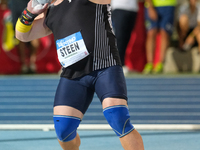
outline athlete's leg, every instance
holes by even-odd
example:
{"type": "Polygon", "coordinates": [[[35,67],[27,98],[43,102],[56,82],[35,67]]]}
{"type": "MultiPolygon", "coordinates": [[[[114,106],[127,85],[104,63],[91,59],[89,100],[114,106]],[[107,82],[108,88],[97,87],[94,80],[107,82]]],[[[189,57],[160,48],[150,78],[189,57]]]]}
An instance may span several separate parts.
{"type": "Polygon", "coordinates": [[[84,85],[82,85],[86,82],[84,76],[83,78],[71,80],[65,78],[61,78],[56,92],[54,104],[54,121],[55,129],[57,134],[58,140],[63,150],[79,150],[80,142],[80,138],[77,132],[78,131],[76,131],[83,116],[92,100],[94,92],[91,88],[89,88],[84,85]]]}
{"type": "Polygon", "coordinates": [[[108,68],[101,72],[97,78],[95,86],[95,90],[102,103],[103,111],[104,115],[108,122],[115,132],[120,138],[121,143],[124,149],[127,150],[143,150],[143,144],[142,139],[139,133],[135,130],[133,126],[130,122],[130,116],[128,111],[127,100],[127,95],[126,82],[124,77],[122,68],[119,66],[115,66],[108,68]]]}
{"type": "MultiPolygon", "coordinates": [[[[67,106],[55,106],[54,109],[54,115],[57,116],[71,116],[76,117],[82,119],[83,116],[82,112],[74,108],[67,106]]],[[[58,139],[59,143],[63,149],[64,150],[79,150],[80,142],[80,138],[78,134],[78,132],[76,136],[74,139],[67,142],[63,142],[59,140],[58,139]]]]}
{"type": "MultiPolygon", "coordinates": [[[[143,141],[141,136],[137,131],[135,128],[134,130],[133,130],[129,133],[119,138],[122,145],[125,150],[144,150],[143,141]]],[[[102,103],[102,105],[103,109],[110,108],[108,107],[115,106],[123,106],[123,105],[127,106],[127,101],[125,99],[111,98],[105,98],[102,103]]]]}

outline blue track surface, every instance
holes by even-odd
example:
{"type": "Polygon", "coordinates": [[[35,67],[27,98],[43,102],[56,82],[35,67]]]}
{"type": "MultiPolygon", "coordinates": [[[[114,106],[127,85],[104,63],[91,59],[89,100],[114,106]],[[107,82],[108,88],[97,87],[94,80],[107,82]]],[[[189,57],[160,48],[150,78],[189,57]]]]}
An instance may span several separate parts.
{"type": "MultiPolygon", "coordinates": [[[[54,131],[45,132],[41,131],[0,131],[0,149],[5,150],[62,150],[56,138],[56,135],[54,131]]],[[[199,150],[200,146],[200,141],[199,143],[200,135],[200,131],[139,131],[143,138],[145,150],[199,150]]],[[[92,149],[99,150],[123,150],[123,149],[118,138],[113,131],[97,131],[91,130],[93,131],[78,131],[81,138],[81,143],[80,150],[94,150],[92,149]]]]}
{"type": "MultiPolygon", "coordinates": [[[[183,77],[185,76],[167,77],[156,77],[145,77],[127,78],[127,83],[129,102],[129,106],[131,118],[133,124],[200,124],[200,77],[195,76],[183,77]]],[[[37,75],[35,76],[0,76],[0,124],[52,124],[52,109],[55,91],[59,78],[58,76],[43,76],[37,75]]],[[[85,115],[81,124],[108,124],[102,113],[101,105],[96,95],[95,95],[92,103],[85,115]]]]}

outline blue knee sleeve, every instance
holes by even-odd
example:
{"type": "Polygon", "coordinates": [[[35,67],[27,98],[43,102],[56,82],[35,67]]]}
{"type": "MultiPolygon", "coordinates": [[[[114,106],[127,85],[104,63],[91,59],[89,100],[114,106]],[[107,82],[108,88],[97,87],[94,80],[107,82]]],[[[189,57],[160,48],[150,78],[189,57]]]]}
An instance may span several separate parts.
{"type": "Polygon", "coordinates": [[[117,135],[117,136],[122,137],[129,133],[133,130],[134,130],[134,126],[130,123],[130,117],[128,109],[125,105],[116,105],[118,106],[114,106],[106,108],[103,111],[104,115],[110,125],[117,135]]]}
{"type": "Polygon", "coordinates": [[[53,117],[54,121],[54,125],[57,136],[60,141],[65,142],[73,140],[76,136],[77,132],[76,131],[80,123],[81,119],[74,117],[66,116],[62,116],[56,115],[53,117]]]}

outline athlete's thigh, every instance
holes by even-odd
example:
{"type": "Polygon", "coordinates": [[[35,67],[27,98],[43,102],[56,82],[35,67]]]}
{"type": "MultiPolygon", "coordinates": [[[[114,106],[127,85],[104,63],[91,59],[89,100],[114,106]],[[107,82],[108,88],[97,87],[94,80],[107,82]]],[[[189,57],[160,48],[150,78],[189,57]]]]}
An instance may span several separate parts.
{"type": "Polygon", "coordinates": [[[76,109],[80,111],[84,114],[86,111],[93,98],[94,92],[92,89],[85,86],[81,84],[79,80],[73,79],[75,80],[71,80],[61,77],[60,81],[58,85],[55,97],[54,103],[54,107],[57,106],[68,106],[76,109]]]}
{"type": "Polygon", "coordinates": [[[107,68],[102,71],[98,76],[98,77],[96,81],[95,87],[95,91],[97,95],[101,101],[101,103],[104,99],[109,98],[116,98],[123,99],[127,100],[127,92],[126,83],[122,68],[121,66],[114,66],[107,68]]]}

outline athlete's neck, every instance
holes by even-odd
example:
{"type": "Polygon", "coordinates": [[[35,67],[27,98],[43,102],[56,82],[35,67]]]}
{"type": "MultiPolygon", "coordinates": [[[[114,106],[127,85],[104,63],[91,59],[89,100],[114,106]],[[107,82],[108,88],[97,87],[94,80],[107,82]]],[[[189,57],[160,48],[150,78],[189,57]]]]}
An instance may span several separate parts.
{"type": "Polygon", "coordinates": [[[62,2],[64,1],[62,0],[55,0],[55,1],[54,5],[58,5],[62,2]]]}
{"type": "Polygon", "coordinates": [[[101,4],[110,4],[111,2],[111,0],[88,0],[94,3],[101,4]]]}
{"type": "MultiPolygon", "coordinates": [[[[96,3],[96,4],[110,4],[111,3],[111,0],[88,0],[94,3],[96,3]]],[[[64,1],[63,0],[55,0],[55,2],[54,5],[57,5],[64,1]]],[[[70,0],[70,1],[73,1],[73,0],[70,0]]],[[[69,1],[69,0],[68,1],[69,1]]]]}

